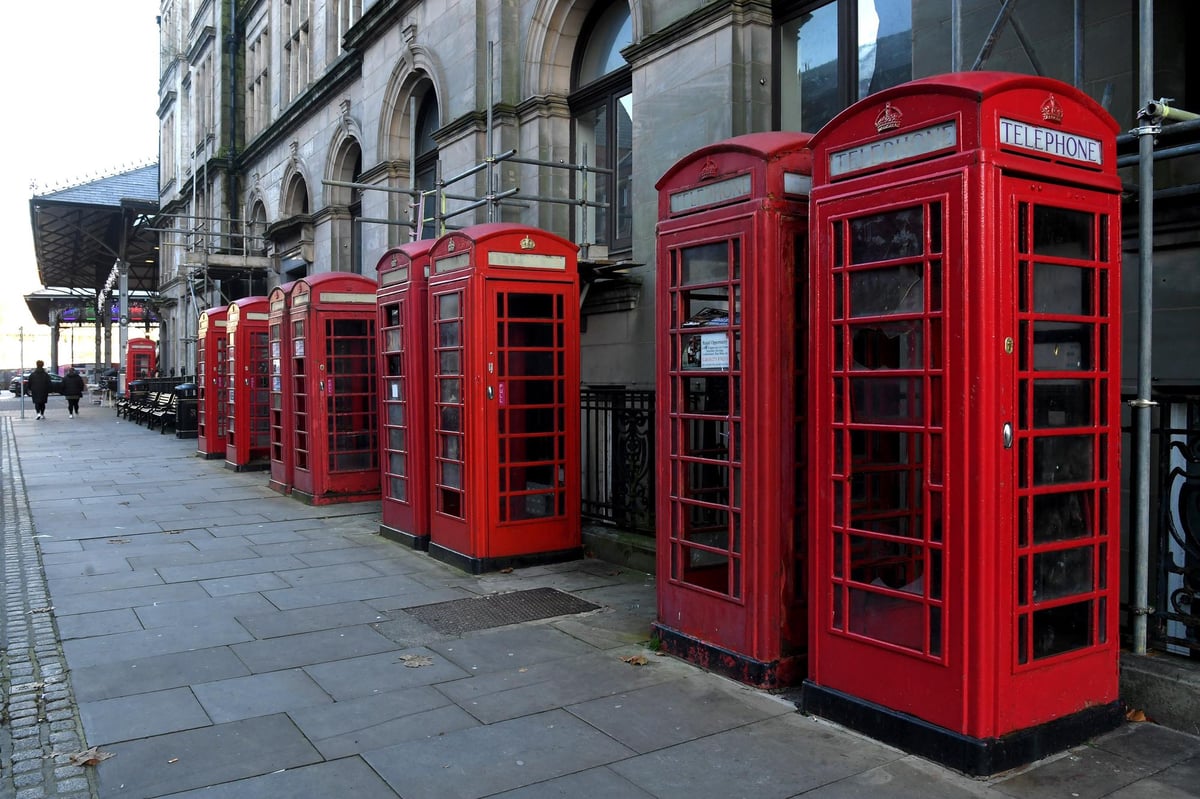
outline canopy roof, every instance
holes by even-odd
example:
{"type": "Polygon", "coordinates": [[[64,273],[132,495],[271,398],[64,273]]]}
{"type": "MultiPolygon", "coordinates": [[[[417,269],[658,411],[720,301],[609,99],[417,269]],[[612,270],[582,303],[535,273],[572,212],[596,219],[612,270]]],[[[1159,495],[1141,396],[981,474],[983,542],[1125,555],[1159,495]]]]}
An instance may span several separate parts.
{"type": "Polygon", "coordinates": [[[129,264],[128,285],[130,293],[151,294],[157,291],[159,262],[157,234],[152,230],[152,218],[158,211],[158,164],[152,164],[119,174],[30,198],[30,211],[34,245],[40,281],[47,292],[28,296],[26,301],[37,322],[47,325],[50,310],[54,302],[49,295],[58,293],[95,298],[104,289],[116,263],[121,259],[129,264]]]}

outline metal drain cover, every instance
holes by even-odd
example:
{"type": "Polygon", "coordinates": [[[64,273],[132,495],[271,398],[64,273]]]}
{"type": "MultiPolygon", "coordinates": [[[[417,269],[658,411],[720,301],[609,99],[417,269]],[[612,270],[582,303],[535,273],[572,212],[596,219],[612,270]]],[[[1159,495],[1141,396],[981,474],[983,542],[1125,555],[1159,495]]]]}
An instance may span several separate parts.
{"type": "Polygon", "coordinates": [[[468,598],[408,608],[404,611],[441,633],[454,635],[467,632],[595,610],[599,606],[553,588],[537,588],[473,598],[468,598]]]}

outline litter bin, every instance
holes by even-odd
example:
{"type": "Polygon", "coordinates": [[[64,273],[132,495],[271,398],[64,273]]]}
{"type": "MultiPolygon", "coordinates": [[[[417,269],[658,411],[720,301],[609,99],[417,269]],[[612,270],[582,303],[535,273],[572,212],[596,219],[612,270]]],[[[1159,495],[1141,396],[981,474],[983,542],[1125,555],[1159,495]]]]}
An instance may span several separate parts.
{"type": "Polygon", "coordinates": [[[138,379],[129,382],[126,387],[126,394],[128,398],[135,401],[144,398],[149,389],[149,384],[147,380],[138,379]]]}
{"type": "Polygon", "coordinates": [[[174,391],[177,401],[175,430],[177,439],[192,439],[198,436],[198,388],[196,383],[184,383],[175,386],[174,391]]]}

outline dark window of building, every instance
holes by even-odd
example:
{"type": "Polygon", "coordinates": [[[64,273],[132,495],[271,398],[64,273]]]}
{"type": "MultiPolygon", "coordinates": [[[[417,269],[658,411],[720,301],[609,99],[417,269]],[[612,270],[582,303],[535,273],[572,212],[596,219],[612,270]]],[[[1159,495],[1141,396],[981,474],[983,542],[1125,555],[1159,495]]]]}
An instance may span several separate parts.
{"type": "Polygon", "coordinates": [[[632,23],[628,5],[623,1],[598,6],[585,24],[573,70],[573,91],[570,102],[574,125],[575,162],[598,168],[575,186],[576,196],[582,196],[594,205],[586,206],[575,218],[575,236],[579,242],[606,244],[611,251],[629,250],[632,242],[632,156],[633,116],[631,71],[620,51],[632,42],[632,23]]]}
{"type": "Polygon", "coordinates": [[[421,239],[430,239],[439,235],[435,222],[436,198],[433,193],[436,187],[438,154],[438,148],[433,135],[439,127],[439,111],[436,97],[431,87],[424,95],[419,104],[415,126],[414,159],[413,170],[415,188],[423,193],[419,201],[419,230],[421,239]]]}
{"type": "Polygon", "coordinates": [[[842,109],[868,95],[912,79],[912,0],[834,0],[820,3],[787,3],[777,17],[778,79],[777,122],[781,130],[815,132],[842,109]]]}

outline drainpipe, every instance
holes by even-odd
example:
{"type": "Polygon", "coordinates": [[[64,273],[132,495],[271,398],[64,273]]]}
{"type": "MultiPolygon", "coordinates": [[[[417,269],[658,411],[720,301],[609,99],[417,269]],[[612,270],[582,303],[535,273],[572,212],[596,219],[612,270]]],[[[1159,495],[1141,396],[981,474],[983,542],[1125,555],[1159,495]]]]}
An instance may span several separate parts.
{"type": "Polygon", "coordinates": [[[1157,105],[1153,99],[1153,0],[1139,0],[1139,94],[1146,104],[1138,114],[1139,126],[1135,131],[1139,142],[1139,219],[1138,366],[1136,398],[1130,401],[1134,424],[1135,474],[1134,587],[1131,608],[1133,615],[1133,648],[1136,655],[1146,654],[1147,616],[1153,611],[1149,606],[1148,586],[1150,527],[1150,431],[1153,402],[1151,398],[1151,336],[1152,332],[1154,139],[1160,128],[1159,119],[1150,112],[1157,105]]]}

